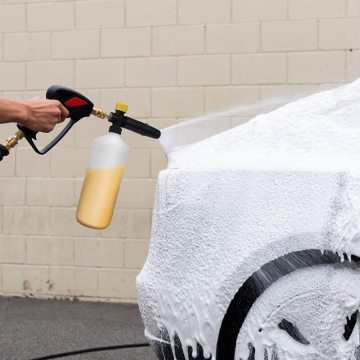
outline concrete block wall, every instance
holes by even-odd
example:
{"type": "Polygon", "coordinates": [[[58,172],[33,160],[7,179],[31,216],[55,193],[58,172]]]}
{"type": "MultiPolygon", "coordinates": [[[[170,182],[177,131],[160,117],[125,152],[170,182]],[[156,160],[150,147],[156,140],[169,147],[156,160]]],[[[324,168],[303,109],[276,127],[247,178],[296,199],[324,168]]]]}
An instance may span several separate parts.
{"type": "MultiPolygon", "coordinates": [[[[248,110],[230,118],[219,118],[219,128],[239,124],[264,109],[261,101],[280,97],[293,98],[353,80],[360,76],[360,0],[66,0],[0,0],[0,96],[21,99],[44,95],[48,86],[57,83],[72,87],[85,94],[99,107],[111,110],[115,102],[123,101],[129,104],[129,114],[160,128],[201,115],[244,104],[248,110]]],[[[24,141],[0,166],[0,295],[21,295],[41,297],[65,297],[95,300],[136,301],[135,278],[147,255],[151,225],[151,214],[157,175],[165,165],[164,154],[157,142],[129,133],[124,136],[131,147],[131,154],[112,224],[106,231],[95,231],[83,227],[75,222],[76,205],[86,166],[91,139],[107,132],[108,125],[100,119],[83,119],[66,138],[46,156],[37,156],[24,141]]],[[[0,135],[4,139],[14,132],[15,124],[1,125],[0,135]]],[[[39,142],[44,145],[51,135],[42,136],[39,142]]]]}

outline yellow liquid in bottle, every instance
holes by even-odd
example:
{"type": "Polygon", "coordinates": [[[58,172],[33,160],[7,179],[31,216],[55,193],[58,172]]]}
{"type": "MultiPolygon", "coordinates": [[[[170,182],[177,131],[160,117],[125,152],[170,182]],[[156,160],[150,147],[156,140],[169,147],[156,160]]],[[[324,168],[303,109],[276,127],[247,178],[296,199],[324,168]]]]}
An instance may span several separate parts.
{"type": "Polygon", "coordinates": [[[76,217],[78,222],[83,225],[91,228],[100,229],[104,229],[110,224],[112,217],[124,170],[124,165],[122,164],[114,168],[104,169],[88,169],[86,173],[78,205],[76,217]]]}

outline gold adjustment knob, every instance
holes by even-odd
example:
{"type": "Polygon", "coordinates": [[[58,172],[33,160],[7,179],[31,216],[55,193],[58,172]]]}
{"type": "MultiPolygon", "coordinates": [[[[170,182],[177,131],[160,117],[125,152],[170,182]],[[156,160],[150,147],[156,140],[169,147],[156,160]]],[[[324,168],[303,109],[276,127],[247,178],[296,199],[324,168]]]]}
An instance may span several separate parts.
{"type": "Polygon", "coordinates": [[[115,111],[120,111],[126,113],[128,109],[128,105],[124,103],[116,103],[115,106],[115,111]]]}

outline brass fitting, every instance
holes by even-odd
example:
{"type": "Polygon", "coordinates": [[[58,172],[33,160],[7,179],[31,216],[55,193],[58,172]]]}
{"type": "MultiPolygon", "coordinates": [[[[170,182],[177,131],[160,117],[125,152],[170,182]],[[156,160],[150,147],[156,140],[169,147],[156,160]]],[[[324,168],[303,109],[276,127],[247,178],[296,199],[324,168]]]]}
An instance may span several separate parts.
{"type": "Polygon", "coordinates": [[[109,118],[109,114],[103,110],[99,109],[94,107],[92,110],[91,114],[102,119],[107,118],[109,118]]]}
{"type": "MultiPolygon", "coordinates": [[[[108,119],[110,118],[111,114],[109,114],[105,111],[98,108],[94,107],[91,112],[91,114],[99,118],[103,119],[107,118],[108,119]]],[[[115,106],[115,111],[121,111],[125,113],[127,112],[128,108],[127,104],[123,103],[116,103],[115,106]]]]}
{"type": "Polygon", "coordinates": [[[20,130],[17,131],[17,132],[6,139],[5,144],[2,144],[7,148],[5,149],[9,150],[17,145],[20,139],[21,140],[24,136],[24,132],[20,130]]]}

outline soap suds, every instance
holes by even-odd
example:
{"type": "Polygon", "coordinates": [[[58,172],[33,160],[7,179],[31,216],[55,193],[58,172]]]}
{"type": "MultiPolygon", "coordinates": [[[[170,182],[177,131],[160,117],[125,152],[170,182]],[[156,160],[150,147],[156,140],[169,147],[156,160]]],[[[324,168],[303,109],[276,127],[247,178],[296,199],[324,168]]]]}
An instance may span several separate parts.
{"type": "Polygon", "coordinates": [[[359,170],[360,166],[357,155],[360,149],[358,120],[360,111],[360,80],[355,83],[332,90],[316,94],[289,104],[268,114],[263,114],[244,124],[188,146],[175,148],[172,152],[167,154],[169,161],[169,168],[202,170],[217,169],[258,169],[285,170],[298,169],[321,171],[346,169],[359,170]]]}
{"type": "Polygon", "coordinates": [[[138,298],[147,336],[152,340],[159,339],[158,332],[167,331],[174,356],[176,336],[180,341],[184,357],[188,359],[188,348],[196,358],[198,345],[203,349],[204,358],[216,359],[217,342],[222,321],[233,296],[247,279],[262,266],[286,254],[307,249],[327,250],[340,255],[344,262],[338,266],[309,268],[297,271],[280,279],[261,295],[249,312],[238,336],[235,360],[247,360],[255,348],[255,360],[269,358],[276,352],[279,360],[318,359],[359,359],[359,325],[356,325],[348,342],[342,338],[347,318],[360,307],[359,269],[348,265],[352,255],[360,256],[360,80],[350,84],[296,101],[267,114],[259,115],[247,123],[191,144],[174,147],[164,131],[167,144],[168,169],[160,173],[154,210],[152,233],[148,259],[137,279],[138,298]],[[277,325],[285,317],[299,328],[311,344],[305,345],[297,342],[277,325]]]}
{"type": "Polygon", "coordinates": [[[360,279],[359,269],[355,269],[350,266],[337,267],[329,266],[319,266],[304,270],[300,270],[279,280],[265,292],[252,308],[242,328],[237,341],[237,353],[235,359],[249,359],[249,350],[247,344],[252,344],[256,350],[255,360],[264,359],[265,350],[270,356],[274,351],[280,359],[305,360],[312,359],[332,359],[336,360],[355,359],[355,351],[359,345],[359,328],[356,326],[349,339],[345,340],[343,335],[347,319],[358,309],[360,301],[360,287],[358,286],[360,279]],[[299,334],[307,341],[302,342],[291,337],[288,332],[278,326],[284,319],[296,327],[299,334]]]}

